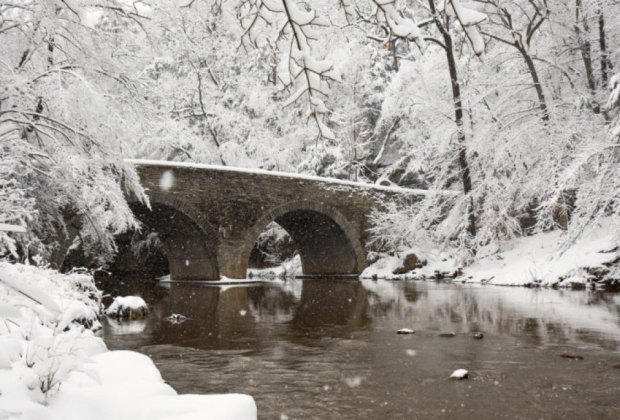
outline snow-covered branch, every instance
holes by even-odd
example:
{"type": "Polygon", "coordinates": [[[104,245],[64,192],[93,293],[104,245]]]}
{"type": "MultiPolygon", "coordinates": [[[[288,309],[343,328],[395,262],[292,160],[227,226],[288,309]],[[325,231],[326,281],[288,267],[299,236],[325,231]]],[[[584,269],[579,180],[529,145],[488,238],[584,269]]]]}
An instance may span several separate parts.
{"type": "Polygon", "coordinates": [[[319,15],[306,4],[301,5],[307,10],[302,10],[294,0],[249,0],[244,3],[248,9],[248,13],[244,15],[241,20],[245,30],[242,40],[254,45],[259,45],[261,34],[258,26],[262,23],[269,27],[277,28],[278,34],[276,42],[288,42],[288,53],[285,58],[287,71],[280,72],[278,78],[289,95],[284,102],[285,107],[297,102],[304,96],[308,99],[306,116],[316,122],[320,136],[330,139],[335,139],[334,134],[325,122],[329,110],[324,102],[330,91],[330,83],[340,81],[339,75],[335,72],[332,64],[315,56],[310,43],[318,39],[320,29],[329,25],[329,20],[319,15]]]}

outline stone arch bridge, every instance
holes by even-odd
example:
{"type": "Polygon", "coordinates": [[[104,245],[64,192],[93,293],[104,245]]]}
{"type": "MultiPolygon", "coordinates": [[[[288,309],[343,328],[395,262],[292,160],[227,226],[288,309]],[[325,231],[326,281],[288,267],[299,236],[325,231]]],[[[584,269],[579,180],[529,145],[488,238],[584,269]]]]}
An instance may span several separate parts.
{"type": "Polygon", "coordinates": [[[214,280],[224,276],[230,278],[245,278],[251,252],[258,237],[270,222],[276,222],[288,232],[299,249],[304,275],[328,276],[360,274],[367,265],[366,250],[369,240],[369,216],[373,210],[391,201],[402,200],[414,202],[422,198],[424,191],[370,185],[333,179],[274,172],[227,167],[162,161],[128,160],[136,169],[149,199],[149,207],[135,200],[131,201],[134,212],[147,228],[157,232],[162,241],[173,280],[214,280]]]}

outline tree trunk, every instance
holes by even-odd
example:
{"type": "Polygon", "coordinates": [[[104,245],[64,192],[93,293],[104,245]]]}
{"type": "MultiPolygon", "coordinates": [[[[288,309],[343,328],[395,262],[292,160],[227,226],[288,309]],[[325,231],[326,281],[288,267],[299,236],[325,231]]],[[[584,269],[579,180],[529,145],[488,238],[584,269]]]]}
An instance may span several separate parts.
{"type": "Polygon", "coordinates": [[[575,31],[579,48],[586,73],[587,84],[591,94],[592,100],[592,109],[595,114],[599,114],[601,109],[596,98],[596,83],[594,78],[594,74],[592,66],[591,49],[591,44],[587,37],[587,33],[589,29],[585,16],[583,16],[581,8],[581,0],[576,0],[575,5],[576,9],[575,14],[576,21],[575,22],[575,31]],[[581,24],[583,24],[584,31],[586,32],[585,37],[581,34],[581,24]]]}
{"type": "Polygon", "coordinates": [[[518,49],[522,56],[525,62],[532,79],[539,103],[539,107],[542,113],[541,118],[545,124],[549,122],[549,114],[543,89],[534,63],[531,57],[525,47],[519,43],[515,43],[516,48],[518,49]]]}
{"type": "Polygon", "coordinates": [[[598,22],[599,28],[599,44],[600,52],[601,68],[601,72],[602,88],[607,88],[609,76],[608,71],[608,63],[609,61],[606,43],[605,28],[605,20],[602,8],[599,12],[598,22]]]}
{"type": "MultiPolygon", "coordinates": [[[[458,162],[461,172],[461,178],[463,186],[463,191],[465,195],[470,193],[472,189],[472,183],[469,164],[467,159],[466,136],[464,128],[462,101],[456,63],[454,55],[452,38],[447,26],[439,28],[443,36],[451,83],[454,104],[455,122],[457,126],[458,154],[458,162]]],[[[476,219],[473,198],[469,196],[467,215],[468,219],[467,230],[472,237],[476,237],[476,219]]]]}

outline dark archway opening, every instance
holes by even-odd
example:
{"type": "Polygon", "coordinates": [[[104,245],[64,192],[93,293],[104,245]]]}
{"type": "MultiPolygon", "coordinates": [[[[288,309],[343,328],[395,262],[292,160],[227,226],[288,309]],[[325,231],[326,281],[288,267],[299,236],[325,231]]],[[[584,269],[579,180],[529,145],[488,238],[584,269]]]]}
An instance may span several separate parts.
{"type": "Polygon", "coordinates": [[[141,276],[151,278],[161,277],[169,274],[169,264],[168,259],[158,234],[145,228],[140,231],[130,231],[117,236],[115,239],[117,250],[116,256],[110,265],[108,271],[116,275],[125,276],[141,276]]]}
{"type": "MultiPolygon", "coordinates": [[[[274,222],[290,235],[291,242],[285,251],[292,255],[297,252],[301,259],[303,275],[320,276],[358,274],[358,259],[351,241],[343,229],[330,217],[318,211],[306,209],[299,209],[290,211],[276,217],[274,222]]],[[[261,233],[250,256],[250,267],[256,266],[261,252],[261,233]]],[[[286,256],[279,255],[279,260],[283,260],[286,256]]],[[[269,224],[267,230],[273,228],[273,224],[269,224]]]]}
{"type": "MultiPolygon", "coordinates": [[[[135,265],[143,265],[153,259],[160,262],[163,257],[167,260],[168,272],[173,280],[213,280],[219,278],[214,239],[209,237],[195,221],[181,211],[168,205],[159,203],[152,203],[150,209],[141,204],[133,203],[132,208],[135,215],[143,225],[140,234],[141,241],[134,244],[129,255],[137,260],[135,265]],[[136,245],[145,249],[136,249],[136,245]]],[[[126,267],[131,267],[126,262],[126,267]]],[[[117,268],[122,271],[122,266],[117,268]]]]}
{"type": "Polygon", "coordinates": [[[248,268],[253,269],[264,269],[275,268],[289,261],[299,253],[298,247],[287,231],[275,222],[271,222],[258,237],[254,246],[250,254],[248,268]]]}

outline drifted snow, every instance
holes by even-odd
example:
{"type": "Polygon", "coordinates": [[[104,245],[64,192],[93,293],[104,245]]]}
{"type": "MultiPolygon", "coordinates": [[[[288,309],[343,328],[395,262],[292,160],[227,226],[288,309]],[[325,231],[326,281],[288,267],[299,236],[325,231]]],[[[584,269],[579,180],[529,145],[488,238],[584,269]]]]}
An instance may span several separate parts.
{"type": "Polygon", "coordinates": [[[615,259],[618,254],[610,251],[618,245],[615,236],[614,221],[608,218],[603,225],[588,228],[584,235],[565,251],[561,253],[562,232],[558,231],[540,234],[528,237],[518,238],[510,242],[504,250],[498,254],[482,258],[472,266],[465,268],[465,276],[461,279],[468,282],[504,285],[523,285],[535,283],[545,286],[555,285],[568,287],[573,283],[585,283],[587,279],[585,268],[598,267],[615,259]]]}
{"type": "Polygon", "coordinates": [[[178,419],[248,420],[256,418],[256,406],[251,396],[238,394],[214,395],[178,395],[173,388],[164,383],[159,372],[149,357],[130,351],[111,351],[94,356],[91,363],[86,364],[82,371],[73,372],[69,378],[63,385],[63,391],[50,405],[50,410],[60,414],[56,418],[60,420],[124,420],[147,419],[151,420],[178,419]]]}
{"type": "MultiPolygon", "coordinates": [[[[101,294],[95,287],[91,276],[87,274],[61,274],[53,270],[18,264],[0,263],[0,419],[9,418],[35,420],[87,420],[181,419],[185,420],[224,419],[256,419],[256,406],[251,396],[237,394],[221,395],[179,395],[163,381],[158,370],[148,356],[128,351],[108,352],[102,339],[94,335],[91,329],[85,328],[85,320],[99,312],[101,294]],[[50,379],[51,386],[44,391],[40,385],[50,379]]],[[[128,305],[135,307],[141,303],[136,299],[129,299],[128,305]]]]}

